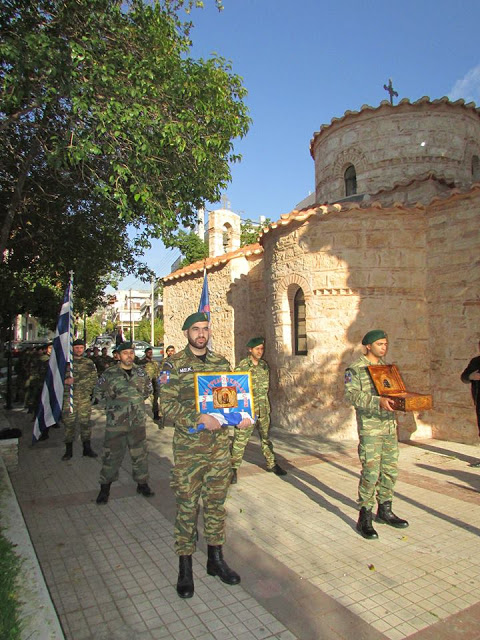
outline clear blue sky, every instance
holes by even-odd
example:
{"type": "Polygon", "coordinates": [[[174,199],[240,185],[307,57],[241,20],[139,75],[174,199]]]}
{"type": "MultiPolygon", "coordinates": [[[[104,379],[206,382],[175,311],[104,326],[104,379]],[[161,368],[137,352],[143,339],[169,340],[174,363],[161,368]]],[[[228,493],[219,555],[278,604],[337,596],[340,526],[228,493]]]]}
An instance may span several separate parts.
{"type": "MultiPolygon", "coordinates": [[[[321,125],[343,115],[346,110],[358,110],[365,104],[375,106],[389,97],[383,87],[390,77],[399,96],[414,101],[426,95],[432,99],[448,96],[452,99],[462,98],[480,103],[480,50],[479,46],[480,0],[405,0],[401,3],[382,0],[342,0],[224,0],[224,11],[218,13],[212,0],[205,0],[205,9],[193,11],[192,52],[193,57],[206,57],[215,52],[231,61],[234,72],[241,76],[248,91],[247,102],[253,122],[247,137],[235,144],[244,159],[232,168],[233,179],[226,193],[232,209],[245,218],[257,220],[261,214],[275,219],[292,208],[314,189],[314,164],[309,152],[309,141],[321,125]]],[[[168,274],[178,251],[167,250],[157,241],[147,256],[147,262],[159,277],[168,274]]],[[[122,282],[122,287],[145,287],[131,277],[122,282]]],[[[208,203],[207,209],[219,208],[220,204],[208,203]]]]}

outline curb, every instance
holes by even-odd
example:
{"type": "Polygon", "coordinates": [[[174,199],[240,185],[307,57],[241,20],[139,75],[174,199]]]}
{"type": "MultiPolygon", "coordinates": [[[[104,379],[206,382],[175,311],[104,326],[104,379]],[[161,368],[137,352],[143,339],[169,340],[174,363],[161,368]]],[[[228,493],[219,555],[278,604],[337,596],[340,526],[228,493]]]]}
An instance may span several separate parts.
{"type": "Polygon", "coordinates": [[[14,551],[22,560],[20,572],[16,582],[20,601],[21,640],[66,640],[47,587],[21,511],[7,471],[4,460],[0,457],[0,518],[4,535],[15,547],[14,551]]]}

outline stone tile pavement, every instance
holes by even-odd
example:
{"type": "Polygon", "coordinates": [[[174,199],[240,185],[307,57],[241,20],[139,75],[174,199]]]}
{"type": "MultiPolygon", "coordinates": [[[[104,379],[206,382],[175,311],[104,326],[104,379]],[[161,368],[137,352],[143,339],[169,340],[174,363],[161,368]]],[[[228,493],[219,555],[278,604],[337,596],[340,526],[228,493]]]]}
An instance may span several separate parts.
{"type": "MultiPolygon", "coordinates": [[[[73,460],[62,463],[63,431],[50,429],[50,440],[30,446],[31,419],[18,408],[8,415],[13,425],[23,429],[18,468],[10,476],[66,638],[74,640],[236,639],[241,640],[370,640],[411,638],[417,640],[480,639],[480,469],[469,466],[480,457],[480,447],[431,440],[401,445],[400,474],[393,510],[411,522],[405,531],[376,524],[380,540],[366,541],[355,532],[357,513],[355,502],[359,465],[354,441],[334,443],[273,430],[272,436],[278,457],[289,473],[284,479],[266,473],[256,435],[248,446],[237,484],[231,487],[228,500],[228,540],[224,550],[227,562],[241,574],[242,585],[231,587],[206,574],[206,548],[201,536],[194,562],[195,596],[183,601],[176,594],[177,559],[173,551],[174,501],[169,487],[172,429],[158,430],[153,420],[148,422],[150,484],[157,494],[150,501],[136,494],[127,457],[107,506],[96,506],[100,461],[82,457],[80,443],[75,443],[73,460]]],[[[95,406],[93,447],[100,452],[104,427],[103,411],[95,406]]]]}

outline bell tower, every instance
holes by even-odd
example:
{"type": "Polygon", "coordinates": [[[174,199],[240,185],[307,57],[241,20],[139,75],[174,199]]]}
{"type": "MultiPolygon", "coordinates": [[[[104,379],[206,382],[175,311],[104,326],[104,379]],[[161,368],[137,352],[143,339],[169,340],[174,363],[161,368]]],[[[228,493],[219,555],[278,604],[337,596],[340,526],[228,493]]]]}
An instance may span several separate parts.
{"type": "Polygon", "coordinates": [[[223,208],[209,212],[208,229],[208,235],[209,257],[216,257],[236,250],[240,248],[240,216],[227,208],[229,204],[224,195],[222,201],[223,208]]]}

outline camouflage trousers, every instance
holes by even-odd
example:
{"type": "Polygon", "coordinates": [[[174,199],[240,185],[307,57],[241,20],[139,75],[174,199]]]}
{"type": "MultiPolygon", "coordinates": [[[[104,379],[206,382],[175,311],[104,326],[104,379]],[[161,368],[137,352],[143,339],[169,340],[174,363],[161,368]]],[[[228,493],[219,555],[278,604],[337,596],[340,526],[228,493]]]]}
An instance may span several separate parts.
{"type": "Polygon", "coordinates": [[[158,417],[159,413],[159,397],[158,393],[154,388],[154,393],[149,396],[148,399],[151,404],[152,408],[153,417],[155,418],[158,417]]]}
{"type": "Polygon", "coordinates": [[[197,524],[200,498],[203,506],[204,536],[208,545],[224,545],[226,512],[224,505],[231,479],[231,468],[228,429],[223,428],[217,432],[203,431],[197,434],[187,435],[176,430],[173,439],[174,467],[171,473],[171,487],[175,495],[177,508],[174,531],[175,541],[175,550],[177,555],[191,555],[196,549],[197,524]]]}
{"type": "Polygon", "coordinates": [[[92,407],[91,405],[90,396],[84,397],[74,397],[73,410],[72,414],[69,410],[69,398],[65,396],[64,400],[62,414],[62,421],[65,427],[65,434],[64,443],[72,443],[75,439],[76,429],[80,432],[81,441],[83,442],[91,440],[91,430],[90,419],[92,407]]]}
{"type": "Polygon", "coordinates": [[[257,427],[259,433],[262,453],[267,463],[267,468],[273,468],[275,465],[275,456],[273,450],[273,445],[269,438],[270,422],[269,414],[259,417],[256,423],[245,429],[234,428],[234,437],[232,445],[231,460],[232,467],[235,469],[239,468],[243,459],[245,449],[252,434],[255,427],[257,427]]]}
{"type": "Polygon", "coordinates": [[[128,446],[132,463],[132,475],[134,480],[138,483],[142,484],[148,482],[148,469],[147,454],[146,431],[145,422],[114,422],[110,424],[107,417],[107,424],[105,432],[105,436],[103,452],[102,467],[100,474],[100,483],[105,484],[110,483],[118,479],[118,473],[128,446]]]}
{"type": "Polygon", "coordinates": [[[393,500],[394,489],[398,474],[398,443],[395,425],[388,425],[384,434],[370,435],[364,431],[360,433],[358,452],[362,468],[358,491],[358,501],[359,507],[374,508],[376,501],[380,504],[393,500]]]}

